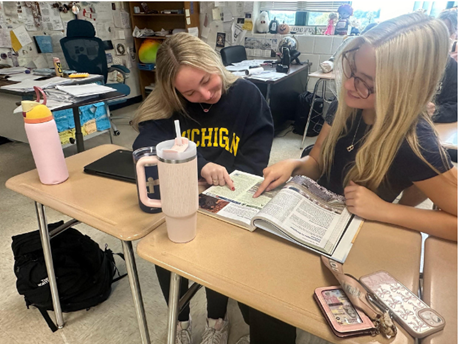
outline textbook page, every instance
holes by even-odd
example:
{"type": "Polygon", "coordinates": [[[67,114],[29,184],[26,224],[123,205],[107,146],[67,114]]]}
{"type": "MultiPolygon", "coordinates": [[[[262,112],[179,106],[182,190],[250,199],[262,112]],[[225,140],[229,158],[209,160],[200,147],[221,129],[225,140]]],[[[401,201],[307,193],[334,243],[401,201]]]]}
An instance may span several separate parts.
{"type": "Polygon", "coordinates": [[[230,190],[228,186],[212,186],[199,195],[199,211],[208,215],[214,216],[226,221],[239,225],[248,230],[254,230],[254,228],[250,228],[251,219],[277,194],[278,189],[263,193],[259,198],[252,198],[264,178],[236,170],[229,175],[234,183],[235,191],[230,190]]]}
{"type": "Polygon", "coordinates": [[[343,196],[337,195],[322,187],[312,180],[303,176],[296,176],[284,187],[272,201],[263,208],[253,220],[253,225],[264,229],[267,223],[268,231],[276,230],[298,242],[322,252],[332,255],[349,223],[352,219],[352,215],[346,210],[343,196]]]}

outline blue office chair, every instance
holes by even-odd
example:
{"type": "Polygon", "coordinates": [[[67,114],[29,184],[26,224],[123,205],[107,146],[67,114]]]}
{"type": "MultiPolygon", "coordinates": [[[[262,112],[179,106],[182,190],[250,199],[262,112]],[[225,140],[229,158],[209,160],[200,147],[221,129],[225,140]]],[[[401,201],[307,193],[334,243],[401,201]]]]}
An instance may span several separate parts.
{"type": "MultiPolygon", "coordinates": [[[[115,71],[119,72],[123,76],[123,80],[127,79],[130,73],[129,69],[121,65],[114,65],[108,68],[104,45],[103,41],[99,38],[95,37],[95,29],[91,22],[83,20],[73,20],[68,22],[67,31],[67,37],[61,39],[60,43],[69,68],[78,72],[86,72],[92,74],[104,75],[104,83],[107,83],[107,77],[109,72],[115,71]]],[[[126,96],[130,94],[130,87],[122,83],[113,83],[105,85],[115,89],[119,92],[125,94],[126,96]]],[[[125,102],[125,98],[106,102],[108,106],[116,105],[125,102]]],[[[119,135],[119,132],[114,124],[112,123],[114,134],[115,136],[119,135]]]]}

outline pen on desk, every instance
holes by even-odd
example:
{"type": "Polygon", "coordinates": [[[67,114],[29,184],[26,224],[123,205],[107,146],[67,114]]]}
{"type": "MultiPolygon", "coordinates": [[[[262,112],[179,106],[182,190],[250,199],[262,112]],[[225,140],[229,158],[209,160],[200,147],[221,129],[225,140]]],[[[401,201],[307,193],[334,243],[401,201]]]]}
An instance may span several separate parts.
{"type": "Polygon", "coordinates": [[[352,245],[355,242],[358,235],[364,223],[364,221],[361,221],[361,222],[351,242],[352,245]]]}

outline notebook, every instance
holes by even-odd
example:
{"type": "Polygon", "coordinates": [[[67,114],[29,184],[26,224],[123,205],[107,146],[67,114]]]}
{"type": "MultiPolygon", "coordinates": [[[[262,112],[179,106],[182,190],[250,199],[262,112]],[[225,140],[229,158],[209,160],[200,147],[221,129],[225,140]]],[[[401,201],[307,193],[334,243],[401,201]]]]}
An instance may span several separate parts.
{"type": "Polygon", "coordinates": [[[84,172],[90,174],[119,180],[134,183],[136,183],[135,167],[132,156],[132,151],[119,149],[84,167],[84,172]]]}

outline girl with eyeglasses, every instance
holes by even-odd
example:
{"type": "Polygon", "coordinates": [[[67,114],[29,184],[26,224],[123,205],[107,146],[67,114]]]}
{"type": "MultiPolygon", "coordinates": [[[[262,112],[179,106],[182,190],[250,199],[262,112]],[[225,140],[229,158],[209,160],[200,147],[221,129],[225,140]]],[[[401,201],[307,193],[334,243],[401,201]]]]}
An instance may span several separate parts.
{"type": "MultiPolygon", "coordinates": [[[[299,160],[286,160],[265,169],[263,182],[254,196],[255,197],[284,183],[293,175],[307,175],[332,191],[345,196],[348,210],[361,218],[396,225],[453,241],[457,241],[457,172],[440,143],[426,107],[435,94],[445,68],[449,51],[448,29],[443,22],[420,13],[411,13],[383,22],[350,42],[340,57],[342,85],[339,95],[338,108],[333,121],[329,124],[325,123],[309,156],[299,160]],[[439,210],[415,208],[415,201],[404,198],[400,204],[393,202],[402,192],[412,186],[432,200],[439,210]]],[[[295,328],[284,323],[279,327],[279,320],[264,315],[264,320],[253,322],[259,326],[251,327],[251,344],[262,343],[274,343],[276,339],[285,338],[279,342],[286,344],[295,342],[295,328]],[[276,323],[276,334],[268,330],[274,327],[269,322],[276,323]]]]}

